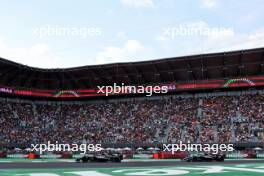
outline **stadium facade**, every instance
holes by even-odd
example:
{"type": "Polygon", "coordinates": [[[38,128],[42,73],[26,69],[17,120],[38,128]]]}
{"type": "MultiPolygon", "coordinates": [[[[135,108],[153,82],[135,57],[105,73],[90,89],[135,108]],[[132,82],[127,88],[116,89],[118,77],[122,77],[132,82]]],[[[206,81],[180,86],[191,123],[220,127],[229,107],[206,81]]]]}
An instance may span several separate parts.
{"type": "Polygon", "coordinates": [[[126,85],[155,85],[160,86],[164,85],[168,86],[169,92],[182,91],[198,90],[218,89],[234,87],[247,87],[264,86],[264,80],[263,74],[264,68],[264,48],[245,50],[229,52],[197,55],[171,58],[149,61],[125,63],[119,63],[104,65],[99,65],[60,69],[44,69],[31,67],[12,62],[2,58],[0,60],[0,73],[1,77],[0,82],[0,92],[4,94],[28,96],[29,97],[56,98],[61,99],[65,98],[92,97],[104,96],[97,93],[97,86],[104,86],[116,84],[121,85],[122,83],[126,85]]]}

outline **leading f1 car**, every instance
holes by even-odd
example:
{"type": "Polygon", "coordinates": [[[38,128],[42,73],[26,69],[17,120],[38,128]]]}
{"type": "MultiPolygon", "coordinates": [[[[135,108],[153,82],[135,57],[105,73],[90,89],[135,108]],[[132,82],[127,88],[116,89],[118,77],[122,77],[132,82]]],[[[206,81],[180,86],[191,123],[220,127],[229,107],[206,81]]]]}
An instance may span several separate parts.
{"type": "Polygon", "coordinates": [[[86,154],[82,156],[81,157],[76,159],[76,162],[80,163],[97,162],[121,162],[123,159],[123,155],[118,153],[108,153],[98,154],[92,153],[94,154],[86,154]]]}

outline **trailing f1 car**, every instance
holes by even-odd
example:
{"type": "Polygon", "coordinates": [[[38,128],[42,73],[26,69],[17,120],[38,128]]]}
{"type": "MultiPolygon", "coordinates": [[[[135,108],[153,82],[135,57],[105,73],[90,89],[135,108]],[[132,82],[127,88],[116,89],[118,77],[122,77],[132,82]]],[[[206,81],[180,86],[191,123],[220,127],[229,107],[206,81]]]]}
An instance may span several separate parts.
{"type": "Polygon", "coordinates": [[[119,154],[87,154],[81,157],[76,159],[76,162],[82,163],[93,162],[121,162],[123,159],[123,155],[119,154]]]}
{"type": "Polygon", "coordinates": [[[224,161],[225,155],[221,154],[209,154],[203,153],[205,154],[190,155],[183,159],[183,161],[190,162],[211,162],[215,161],[220,162],[224,161]]]}

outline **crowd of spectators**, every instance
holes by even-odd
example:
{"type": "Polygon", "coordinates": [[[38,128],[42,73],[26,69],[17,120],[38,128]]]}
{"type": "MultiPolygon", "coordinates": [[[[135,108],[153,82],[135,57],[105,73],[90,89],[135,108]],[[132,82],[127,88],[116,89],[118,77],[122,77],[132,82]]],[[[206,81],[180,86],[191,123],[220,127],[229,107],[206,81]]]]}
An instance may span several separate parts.
{"type": "Polygon", "coordinates": [[[63,143],[77,143],[85,141],[91,143],[153,143],[162,139],[166,142],[174,143],[182,141],[209,143],[220,142],[218,143],[235,142],[263,141],[263,134],[261,130],[264,126],[264,95],[260,94],[250,95],[232,96],[214,96],[195,98],[163,97],[159,99],[134,100],[110,102],[83,102],[79,104],[61,104],[38,102],[16,102],[5,100],[0,100],[0,143],[25,144],[53,142],[57,141],[63,143]]]}

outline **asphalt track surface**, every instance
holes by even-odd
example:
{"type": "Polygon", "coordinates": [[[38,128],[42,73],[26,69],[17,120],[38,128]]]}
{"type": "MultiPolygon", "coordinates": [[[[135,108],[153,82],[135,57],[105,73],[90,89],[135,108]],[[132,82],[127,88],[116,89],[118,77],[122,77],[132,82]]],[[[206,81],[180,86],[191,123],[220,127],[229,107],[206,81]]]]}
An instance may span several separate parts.
{"type": "Polygon", "coordinates": [[[25,163],[21,162],[3,163],[0,164],[0,169],[34,169],[39,168],[43,169],[56,168],[116,168],[145,167],[166,166],[187,166],[196,165],[194,166],[201,165],[206,165],[211,164],[209,165],[234,164],[259,164],[263,163],[264,165],[264,160],[227,160],[229,161],[219,162],[191,162],[169,161],[157,161],[137,162],[138,161],[132,162],[110,163],[85,163],[63,162],[59,162],[37,163],[25,163]]]}

